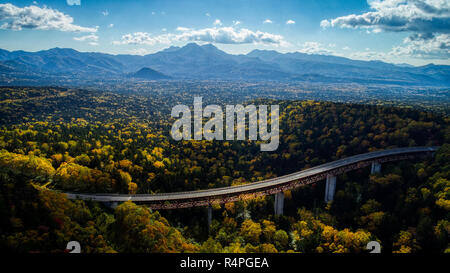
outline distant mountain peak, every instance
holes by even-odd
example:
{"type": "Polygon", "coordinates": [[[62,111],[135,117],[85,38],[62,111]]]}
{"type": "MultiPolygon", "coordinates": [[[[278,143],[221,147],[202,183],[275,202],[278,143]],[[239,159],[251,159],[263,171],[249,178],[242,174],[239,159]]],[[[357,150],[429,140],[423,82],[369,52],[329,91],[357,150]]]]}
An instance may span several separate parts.
{"type": "Polygon", "coordinates": [[[256,49],[253,50],[247,54],[248,56],[248,54],[257,53],[267,52],[268,53],[276,53],[280,54],[280,53],[274,50],[257,49],[256,49]]]}
{"type": "Polygon", "coordinates": [[[206,44],[205,44],[201,46],[203,48],[214,49],[218,50],[218,48],[212,44],[210,43],[206,44]]]}
{"type": "Polygon", "coordinates": [[[200,53],[204,51],[201,46],[196,43],[189,43],[184,46],[179,48],[177,51],[177,52],[190,53],[200,53]]]}
{"type": "Polygon", "coordinates": [[[176,46],[170,46],[170,47],[163,50],[161,51],[164,52],[171,52],[176,51],[180,49],[180,47],[176,46]]]}
{"type": "Polygon", "coordinates": [[[203,56],[216,57],[218,56],[223,57],[230,55],[219,49],[215,46],[214,45],[209,43],[209,44],[200,45],[196,43],[192,42],[193,43],[189,43],[184,46],[173,52],[178,52],[186,56],[199,57],[203,56]]]}
{"type": "Polygon", "coordinates": [[[184,46],[181,48],[198,48],[202,47],[198,44],[194,42],[190,42],[192,43],[188,43],[184,46]]]}
{"type": "Polygon", "coordinates": [[[192,49],[201,50],[199,49],[207,50],[211,50],[222,51],[217,48],[217,47],[210,43],[202,45],[200,45],[194,42],[191,42],[180,48],[180,47],[177,48],[182,49],[192,49]]]}
{"type": "Polygon", "coordinates": [[[39,52],[56,52],[73,53],[77,53],[79,52],[71,48],[64,48],[56,47],[54,48],[49,49],[47,50],[43,50],[39,52]]]}
{"type": "Polygon", "coordinates": [[[129,77],[136,78],[144,79],[149,80],[153,80],[166,79],[170,78],[170,77],[160,72],[148,67],[143,67],[145,68],[142,68],[138,71],[129,75],[129,77]]]}
{"type": "Polygon", "coordinates": [[[277,57],[282,55],[282,54],[274,50],[264,50],[256,49],[246,54],[246,56],[254,58],[259,58],[263,60],[270,60],[277,57]]]}

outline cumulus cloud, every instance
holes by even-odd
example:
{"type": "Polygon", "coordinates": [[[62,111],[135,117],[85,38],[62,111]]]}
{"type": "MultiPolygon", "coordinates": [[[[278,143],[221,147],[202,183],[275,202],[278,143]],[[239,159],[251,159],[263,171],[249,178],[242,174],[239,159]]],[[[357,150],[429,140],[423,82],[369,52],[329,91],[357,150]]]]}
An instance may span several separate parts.
{"type": "Polygon", "coordinates": [[[175,35],[176,40],[187,41],[195,41],[216,43],[227,44],[264,44],[285,45],[286,43],[281,35],[278,35],[265,32],[257,31],[252,31],[248,29],[244,28],[237,29],[232,27],[221,27],[219,28],[208,28],[196,30],[194,29],[186,29],[182,30],[182,33],[175,35]]]}
{"type": "Polygon", "coordinates": [[[177,33],[170,33],[153,36],[148,33],[142,32],[135,32],[137,33],[123,35],[120,41],[114,41],[113,43],[117,45],[126,44],[142,44],[153,45],[159,43],[163,43],[167,44],[172,42],[183,41],[190,41],[216,43],[227,44],[270,44],[278,46],[285,46],[289,44],[284,40],[283,36],[260,31],[253,31],[245,28],[223,27],[218,27],[199,29],[194,29],[182,27],[177,27],[177,33]]]}
{"type": "Polygon", "coordinates": [[[267,19],[262,23],[267,24],[272,24],[273,23],[272,20],[268,19],[267,19]]]}
{"type": "Polygon", "coordinates": [[[289,20],[285,22],[287,23],[285,24],[291,25],[289,24],[293,24],[297,23],[293,20],[289,20]]]}
{"type": "Polygon", "coordinates": [[[161,43],[165,44],[169,44],[170,42],[169,35],[167,34],[160,35],[152,37],[151,34],[144,32],[136,32],[134,33],[126,34],[122,36],[120,41],[113,41],[113,44],[118,45],[130,44],[135,45],[152,45],[161,43]]]}
{"type": "Polygon", "coordinates": [[[426,59],[446,58],[450,58],[450,35],[448,34],[431,35],[431,36],[420,34],[416,34],[409,37],[405,38],[403,46],[397,46],[392,49],[391,54],[397,56],[414,56],[426,59]]]}
{"type": "Polygon", "coordinates": [[[109,14],[108,10],[104,10],[106,11],[102,11],[103,16],[108,16],[109,14]]]}
{"type": "Polygon", "coordinates": [[[364,28],[369,28],[390,31],[436,32],[450,33],[450,1],[446,0],[377,0],[368,3],[373,11],[367,12],[359,15],[353,14],[329,20],[324,20],[320,23],[322,27],[364,28]]]}
{"type": "Polygon", "coordinates": [[[421,57],[433,55],[435,57],[443,54],[448,57],[449,51],[448,47],[450,30],[450,1],[446,0],[377,0],[369,2],[371,11],[361,14],[352,14],[328,20],[324,20],[319,24],[324,28],[332,27],[351,28],[363,28],[375,32],[387,31],[388,32],[411,32],[411,36],[404,41],[405,46],[394,48],[394,51],[398,54],[408,54],[421,57]]]}
{"type": "Polygon", "coordinates": [[[237,20],[234,20],[233,23],[233,25],[237,25],[241,24],[241,22],[237,20]]]}
{"type": "Polygon", "coordinates": [[[73,23],[73,19],[72,17],[57,10],[45,7],[41,8],[33,5],[21,8],[9,3],[5,4],[0,4],[0,29],[22,30],[23,28],[28,29],[51,30],[56,30],[70,32],[96,32],[97,28],[82,27],[73,23]]]}
{"type": "Polygon", "coordinates": [[[213,25],[217,26],[221,26],[222,24],[221,20],[217,19],[216,19],[213,24],[213,25]]]}
{"type": "Polygon", "coordinates": [[[439,34],[441,35],[432,36],[427,38],[420,35],[413,35],[404,39],[403,45],[393,47],[389,52],[380,52],[367,49],[364,51],[359,51],[353,52],[348,56],[355,59],[372,60],[376,59],[381,60],[390,61],[394,59],[400,60],[404,57],[412,57],[424,59],[431,59],[436,60],[440,59],[447,60],[450,58],[450,35],[446,34],[439,34]]]}
{"type": "Polygon", "coordinates": [[[76,5],[81,5],[81,0],[67,0],[66,3],[71,6],[76,5]]]}

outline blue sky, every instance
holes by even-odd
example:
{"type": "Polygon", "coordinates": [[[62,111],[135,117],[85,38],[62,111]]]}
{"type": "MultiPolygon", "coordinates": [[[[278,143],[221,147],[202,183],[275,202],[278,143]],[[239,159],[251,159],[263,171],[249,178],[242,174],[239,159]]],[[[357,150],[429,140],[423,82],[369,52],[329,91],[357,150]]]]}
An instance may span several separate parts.
{"type": "Polygon", "coordinates": [[[81,51],[92,51],[116,54],[149,54],[171,46],[181,46],[189,42],[212,43],[226,52],[235,54],[246,53],[254,49],[272,49],[282,52],[298,51],[308,53],[337,55],[357,59],[372,60],[376,59],[397,63],[406,63],[421,65],[429,63],[450,64],[450,0],[373,0],[368,2],[351,0],[302,0],[290,1],[238,0],[202,1],[188,0],[116,1],[60,0],[56,1],[0,1],[0,49],[35,51],[57,47],[69,47],[81,51]]]}

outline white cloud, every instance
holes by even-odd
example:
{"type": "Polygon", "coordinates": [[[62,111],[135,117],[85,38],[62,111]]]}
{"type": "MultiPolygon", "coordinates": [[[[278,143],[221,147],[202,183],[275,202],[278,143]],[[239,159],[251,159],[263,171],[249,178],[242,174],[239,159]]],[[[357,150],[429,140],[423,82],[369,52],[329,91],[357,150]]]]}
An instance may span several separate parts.
{"type": "Polygon", "coordinates": [[[216,19],[213,24],[213,25],[217,26],[221,26],[222,24],[221,20],[217,19],[216,19]]]}
{"type": "MultiPolygon", "coordinates": [[[[419,35],[413,35],[404,39],[403,45],[394,47],[388,52],[375,51],[367,48],[363,51],[354,51],[347,55],[346,56],[353,59],[368,60],[382,60],[388,62],[394,62],[392,60],[403,61],[407,58],[419,60],[429,59],[435,61],[446,60],[450,60],[450,35],[446,34],[442,34],[426,38],[419,35]]],[[[343,50],[351,50],[347,47],[344,47],[343,50]]]]}
{"type": "Polygon", "coordinates": [[[73,39],[77,41],[98,41],[98,36],[94,34],[89,34],[91,35],[87,35],[79,37],[74,37],[73,39]]]}
{"type": "Polygon", "coordinates": [[[41,8],[33,5],[21,8],[9,3],[5,4],[0,4],[0,29],[22,30],[23,28],[28,29],[51,30],[56,30],[70,32],[96,32],[97,28],[84,27],[73,24],[73,19],[72,17],[57,10],[45,7],[41,8]]]}
{"type": "Polygon", "coordinates": [[[376,51],[368,50],[367,49],[366,47],[365,51],[356,51],[349,54],[349,57],[353,59],[364,60],[389,60],[389,53],[380,52],[376,51]]]}
{"type": "Polygon", "coordinates": [[[192,30],[190,28],[182,27],[177,27],[176,30],[179,31],[187,31],[192,30]]]}
{"type": "Polygon", "coordinates": [[[282,36],[265,32],[257,31],[252,31],[248,29],[242,28],[238,29],[231,27],[222,27],[218,28],[208,28],[196,30],[192,29],[188,29],[184,30],[181,34],[176,35],[176,40],[187,41],[198,41],[215,43],[228,44],[262,44],[287,45],[287,43],[282,36]]]}
{"type": "Polygon", "coordinates": [[[306,42],[301,45],[302,47],[297,51],[304,53],[310,54],[314,54],[329,55],[334,54],[334,51],[331,50],[324,47],[321,43],[315,42],[306,42]]]}
{"type": "Polygon", "coordinates": [[[102,11],[103,16],[108,16],[109,14],[108,10],[104,10],[106,11],[102,11]]]}
{"type": "Polygon", "coordinates": [[[273,23],[272,20],[268,19],[267,18],[264,22],[263,20],[263,24],[272,24],[273,23]]]}
{"type": "Polygon", "coordinates": [[[237,25],[241,24],[241,22],[236,20],[234,20],[233,23],[233,25],[237,25]]]}
{"type": "Polygon", "coordinates": [[[136,55],[142,55],[140,56],[146,55],[150,53],[147,49],[141,48],[137,48],[139,49],[133,49],[128,51],[129,54],[136,55]]]}
{"type": "Polygon", "coordinates": [[[323,28],[327,28],[332,26],[331,22],[328,20],[323,20],[320,22],[320,26],[323,28]]]}
{"type": "Polygon", "coordinates": [[[71,6],[76,5],[81,5],[81,0],[67,0],[66,3],[71,6]]]}
{"type": "Polygon", "coordinates": [[[446,0],[375,0],[368,3],[373,11],[367,12],[359,15],[353,14],[348,15],[329,20],[324,20],[320,23],[322,27],[362,28],[369,28],[377,30],[394,31],[433,32],[450,32],[450,1],[446,0]]]}
{"type": "Polygon", "coordinates": [[[205,16],[210,17],[211,16],[210,13],[206,13],[205,16]]]}
{"type": "Polygon", "coordinates": [[[412,56],[426,59],[443,58],[450,59],[450,34],[442,34],[438,35],[433,35],[429,37],[422,35],[413,35],[404,39],[404,46],[398,46],[393,48],[390,54],[397,56],[412,56]]]}
{"type": "Polygon", "coordinates": [[[97,46],[100,45],[96,42],[89,42],[88,44],[92,46],[97,46]]]}
{"type": "Polygon", "coordinates": [[[113,44],[117,45],[132,44],[136,44],[134,45],[140,44],[151,45],[163,43],[164,44],[169,44],[170,42],[169,35],[165,34],[157,36],[152,37],[149,33],[143,32],[137,32],[124,35],[121,37],[121,41],[113,41],[113,44]]]}
{"type": "Polygon", "coordinates": [[[113,25],[112,23],[108,25],[108,28],[113,28],[114,27],[114,23],[113,25]]]}
{"type": "Polygon", "coordinates": [[[286,24],[290,25],[291,24],[295,24],[296,22],[292,20],[288,20],[287,22],[286,20],[286,24]]]}
{"type": "Polygon", "coordinates": [[[388,54],[401,55],[407,55],[424,58],[431,57],[440,58],[448,58],[450,54],[449,40],[450,28],[450,0],[376,0],[368,2],[372,11],[357,15],[352,14],[328,20],[324,20],[319,24],[324,28],[330,27],[353,28],[362,28],[374,33],[378,33],[382,31],[393,32],[407,32],[412,33],[408,38],[404,40],[404,46],[397,46],[388,54]]]}
{"type": "Polygon", "coordinates": [[[144,44],[148,45],[161,44],[168,44],[172,42],[189,41],[203,42],[227,44],[270,44],[278,46],[286,46],[289,44],[284,40],[283,36],[260,31],[253,31],[245,28],[223,27],[218,27],[199,29],[194,29],[182,27],[177,27],[177,33],[171,33],[152,36],[151,34],[143,32],[139,32],[123,35],[120,41],[115,41],[112,43],[117,45],[130,44],[144,44]]]}

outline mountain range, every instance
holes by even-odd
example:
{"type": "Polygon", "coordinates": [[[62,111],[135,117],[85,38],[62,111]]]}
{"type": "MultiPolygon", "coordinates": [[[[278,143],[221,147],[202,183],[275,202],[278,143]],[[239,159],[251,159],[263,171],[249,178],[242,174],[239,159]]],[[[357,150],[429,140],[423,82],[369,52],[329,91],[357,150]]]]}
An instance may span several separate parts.
{"type": "Polygon", "coordinates": [[[220,50],[211,44],[201,45],[190,43],[182,47],[171,47],[161,51],[143,56],[133,55],[116,55],[101,53],[81,52],[68,48],[55,48],[36,52],[14,51],[0,50],[0,83],[10,83],[18,80],[31,79],[38,82],[42,79],[50,79],[61,80],[68,79],[81,81],[86,79],[97,80],[116,79],[133,80],[193,79],[200,80],[257,80],[338,83],[387,84],[431,86],[439,86],[446,87],[450,86],[450,66],[430,64],[418,67],[403,64],[398,65],[377,61],[364,61],[335,56],[299,53],[281,53],[271,50],[254,50],[247,54],[233,55],[220,50]]]}

